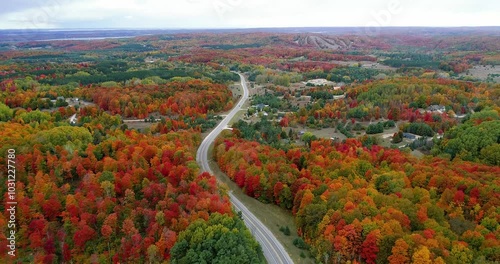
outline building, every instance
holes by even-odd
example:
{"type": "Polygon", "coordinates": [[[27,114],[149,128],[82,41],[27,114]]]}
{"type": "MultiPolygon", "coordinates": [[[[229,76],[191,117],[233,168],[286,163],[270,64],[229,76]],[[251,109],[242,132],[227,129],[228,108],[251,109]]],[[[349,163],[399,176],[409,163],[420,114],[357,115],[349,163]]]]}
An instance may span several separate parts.
{"type": "Polygon", "coordinates": [[[333,85],[334,85],[334,83],[325,79],[311,79],[313,80],[309,80],[306,82],[301,82],[306,85],[308,84],[316,86],[333,85]]]}
{"type": "Polygon", "coordinates": [[[429,106],[427,110],[433,112],[437,112],[444,113],[446,110],[445,106],[439,105],[432,105],[430,106],[429,106]]]}
{"type": "Polygon", "coordinates": [[[415,140],[417,137],[416,135],[409,133],[403,133],[403,137],[411,140],[415,140]]]}
{"type": "Polygon", "coordinates": [[[257,108],[255,109],[260,112],[261,110],[262,112],[264,108],[268,106],[269,105],[266,105],[261,103],[259,104],[258,104],[253,107],[257,108]]]}

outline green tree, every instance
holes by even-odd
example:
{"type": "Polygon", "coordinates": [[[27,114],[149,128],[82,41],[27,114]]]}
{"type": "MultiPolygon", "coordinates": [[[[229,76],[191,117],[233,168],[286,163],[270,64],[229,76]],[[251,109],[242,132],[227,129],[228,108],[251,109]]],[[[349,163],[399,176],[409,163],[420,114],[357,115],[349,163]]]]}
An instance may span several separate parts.
{"type": "Polygon", "coordinates": [[[92,136],[88,130],[82,127],[62,126],[60,127],[56,127],[49,130],[42,131],[38,133],[34,136],[34,141],[43,145],[49,149],[46,150],[49,150],[56,146],[63,146],[67,149],[71,151],[80,149],[85,146],[92,141],[92,136]]]}
{"type": "Polygon", "coordinates": [[[384,130],[384,124],[381,122],[380,122],[376,124],[371,124],[367,127],[366,132],[368,134],[373,134],[382,133],[384,130]]]}
{"type": "Polygon", "coordinates": [[[13,110],[11,109],[6,105],[2,103],[0,103],[0,121],[8,121],[12,118],[13,114],[13,110]]]}
{"type": "Polygon", "coordinates": [[[402,142],[403,138],[403,134],[400,130],[399,132],[397,132],[393,135],[392,142],[392,143],[396,144],[402,142]]]}
{"type": "Polygon", "coordinates": [[[368,116],[368,112],[364,109],[361,107],[355,107],[357,108],[353,108],[348,111],[347,116],[349,118],[356,118],[361,119],[367,116],[368,116]]]}
{"type": "Polygon", "coordinates": [[[198,220],[190,224],[187,229],[180,233],[178,240],[171,250],[171,260],[173,264],[182,263],[260,263],[264,262],[259,244],[253,239],[251,234],[240,218],[236,216],[232,217],[215,213],[210,216],[208,221],[198,220]]]}
{"type": "Polygon", "coordinates": [[[434,134],[434,132],[430,126],[424,123],[411,123],[409,126],[405,127],[404,131],[407,132],[422,136],[432,137],[434,134]]]}
{"type": "Polygon", "coordinates": [[[447,259],[447,263],[457,263],[465,264],[472,263],[473,258],[473,254],[472,250],[471,250],[462,244],[461,243],[457,243],[452,246],[452,249],[449,258],[447,259]]]}
{"type": "Polygon", "coordinates": [[[38,111],[40,110],[35,110],[37,111],[25,112],[21,113],[18,117],[19,118],[25,123],[29,123],[34,122],[42,123],[43,121],[47,121],[51,120],[51,117],[49,113],[38,111]]]}
{"type": "Polygon", "coordinates": [[[482,149],[480,153],[482,154],[480,155],[485,163],[496,166],[500,165],[500,144],[493,144],[482,149]]]}
{"type": "Polygon", "coordinates": [[[305,143],[310,147],[312,141],[317,139],[317,137],[310,132],[306,132],[302,135],[301,140],[305,143]]]}
{"type": "Polygon", "coordinates": [[[498,120],[489,121],[483,122],[477,125],[472,121],[468,121],[467,123],[454,128],[445,134],[445,138],[449,140],[443,140],[435,152],[440,153],[444,152],[450,154],[452,159],[458,156],[464,160],[473,161],[484,159],[486,163],[494,165],[498,161],[497,155],[494,151],[498,149],[497,145],[499,144],[500,134],[500,121],[498,120]]]}

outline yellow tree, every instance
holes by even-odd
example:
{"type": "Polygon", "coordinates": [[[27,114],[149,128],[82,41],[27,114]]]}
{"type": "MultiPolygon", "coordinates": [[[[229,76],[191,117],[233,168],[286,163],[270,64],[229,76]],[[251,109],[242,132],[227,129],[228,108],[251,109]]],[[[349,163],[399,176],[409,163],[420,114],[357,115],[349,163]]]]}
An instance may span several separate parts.
{"type": "Polygon", "coordinates": [[[426,246],[422,246],[413,254],[412,258],[413,264],[430,264],[432,263],[429,250],[426,246]]]}
{"type": "Polygon", "coordinates": [[[466,246],[462,243],[455,243],[452,247],[451,253],[450,254],[450,258],[455,260],[458,263],[462,263],[466,264],[468,263],[472,263],[473,258],[473,254],[471,250],[466,246]]]}
{"type": "Polygon", "coordinates": [[[389,256],[388,260],[390,264],[403,264],[410,263],[410,258],[408,253],[409,245],[402,239],[397,239],[394,246],[392,249],[392,254],[393,255],[389,256]]]}
{"type": "Polygon", "coordinates": [[[444,258],[439,257],[434,260],[434,264],[445,264],[446,262],[442,259],[444,258]]]}

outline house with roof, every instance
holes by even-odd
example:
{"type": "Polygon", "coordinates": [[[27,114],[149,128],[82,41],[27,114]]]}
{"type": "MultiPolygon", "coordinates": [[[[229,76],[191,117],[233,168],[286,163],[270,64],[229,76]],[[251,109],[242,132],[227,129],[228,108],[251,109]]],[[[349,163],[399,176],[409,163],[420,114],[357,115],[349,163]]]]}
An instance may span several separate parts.
{"type": "Polygon", "coordinates": [[[435,112],[444,113],[446,110],[445,106],[439,105],[432,105],[430,106],[429,106],[427,110],[433,112],[435,112]]]}
{"type": "Polygon", "coordinates": [[[416,140],[417,138],[417,136],[413,134],[409,133],[403,133],[403,137],[411,140],[416,140]]]}
{"type": "Polygon", "coordinates": [[[269,105],[266,105],[262,103],[258,104],[253,107],[257,108],[255,109],[260,112],[263,111],[264,108],[268,106],[269,105]]]}

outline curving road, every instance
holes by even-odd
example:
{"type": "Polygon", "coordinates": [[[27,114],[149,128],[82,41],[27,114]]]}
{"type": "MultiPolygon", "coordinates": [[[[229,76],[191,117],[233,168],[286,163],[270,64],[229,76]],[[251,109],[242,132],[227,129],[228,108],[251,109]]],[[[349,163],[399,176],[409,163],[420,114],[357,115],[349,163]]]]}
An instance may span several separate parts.
{"type": "MultiPolygon", "coordinates": [[[[283,247],[270,231],[246,208],[244,204],[239,201],[230,191],[230,200],[236,210],[241,212],[245,223],[261,246],[265,257],[268,263],[294,263],[283,247]]],[[[202,170],[213,174],[208,163],[208,151],[209,147],[220,133],[228,124],[230,121],[241,108],[243,104],[248,98],[248,90],[244,76],[240,73],[237,73],[240,77],[243,90],[243,95],[239,102],[219,124],[203,141],[198,149],[196,158],[202,169],[202,170]]]]}

